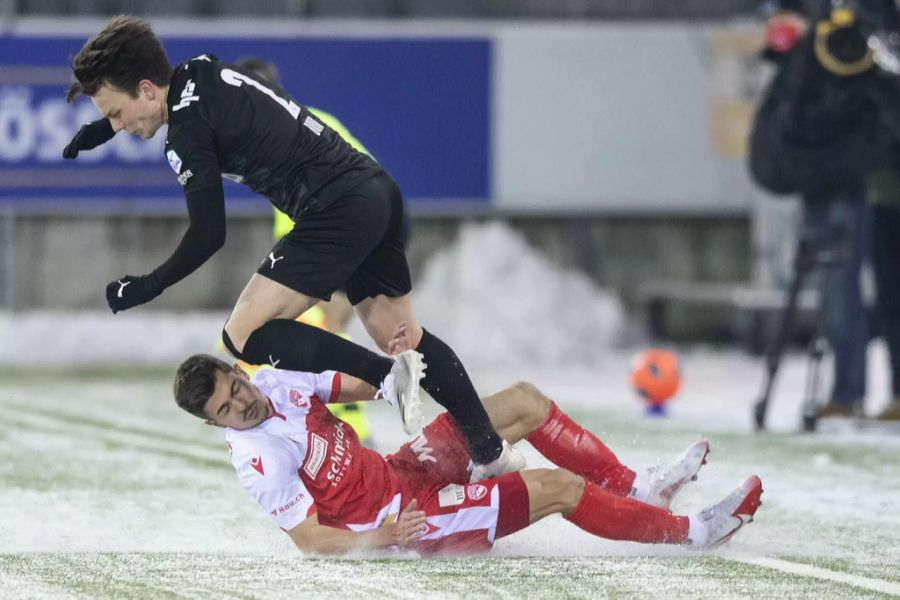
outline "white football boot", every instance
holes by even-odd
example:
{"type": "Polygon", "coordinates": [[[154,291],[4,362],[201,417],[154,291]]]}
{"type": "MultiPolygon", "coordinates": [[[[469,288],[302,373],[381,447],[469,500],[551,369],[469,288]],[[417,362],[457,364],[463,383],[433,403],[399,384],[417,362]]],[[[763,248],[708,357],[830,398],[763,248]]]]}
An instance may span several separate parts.
{"type": "Polygon", "coordinates": [[[631,492],[629,496],[637,500],[663,508],[668,509],[675,495],[688,483],[697,479],[697,474],[702,465],[706,464],[709,451],[709,444],[706,440],[696,442],[690,446],[676,459],[672,462],[658,465],[637,473],[631,492]]]}
{"type": "Polygon", "coordinates": [[[501,454],[498,458],[491,462],[486,464],[481,464],[473,463],[470,478],[470,482],[474,482],[500,476],[509,473],[523,470],[526,466],[526,458],[516,448],[510,445],[505,440],[502,442],[503,448],[501,454]]]}
{"type": "Polygon", "coordinates": [[[382,383],[379,393],[387,402],[399,409],[403,428],[407,434],[414,435],[419,433],[423,425],[422,400],[420,394],[420,382],[427,367],[422,354],[414,350],[407,350],[393,356],[394,364],[382,383]]]}
{"type": "Polygon", "coordinates": [[[761,480],[756,476],[752,476],[720,502],[705,509],[695,515],[689,516],[689,544],[695,548],[704,549],[714,548],[725,543],[742,527],[751,522],[761,502],[760,498],[763,491],[761,480]]]}

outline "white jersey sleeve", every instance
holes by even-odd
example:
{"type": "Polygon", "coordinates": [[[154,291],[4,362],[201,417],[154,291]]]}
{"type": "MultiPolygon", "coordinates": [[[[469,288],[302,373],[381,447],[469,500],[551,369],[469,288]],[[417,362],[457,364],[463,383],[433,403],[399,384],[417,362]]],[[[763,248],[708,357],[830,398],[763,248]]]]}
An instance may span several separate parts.
{"type": "Polygon", "coordinates": [[[313,498],[301,481],[298,473],[302,460],[287,440],[261,432],[242,432],[229,430],[227,436],[231,454],[231,460],[241,484],[283,530],[290,530],[306,519],[314,505],[313,498]]]}
{"type": "Polygon", "coordinates": [[[326,371],[322,373],[314,373],[276,369],[262,369],[251,379],[265,394],[272,398],[281,394],[289,394],[293,390],[300,395],[310,397],[314,395],[323,403],[328,403],[340,397],[341,381],[340,373],[333,371],[326,371]]]}

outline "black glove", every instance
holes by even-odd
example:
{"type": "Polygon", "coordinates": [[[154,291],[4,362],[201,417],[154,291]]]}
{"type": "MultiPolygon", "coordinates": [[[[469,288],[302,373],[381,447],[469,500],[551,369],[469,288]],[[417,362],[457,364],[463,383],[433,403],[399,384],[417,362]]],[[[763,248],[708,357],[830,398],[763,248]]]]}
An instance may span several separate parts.
{"type": "Polygon", "coordinates": [[[81,150],[90,150],[112,139],[116,133],[113,129],[109,119],[105,118],[83,125],[63,151],[63,157],[66,159],[75,159],[81,150]]]}
{"type": "Polygon", "coordinates": [[[109,283],[106,288],[106,295],[107,301],[113,313],[128,309],[148,302],[159,295],[162,291],[152,275],[138,276],[127,275],[117,280],[109,283]]]}

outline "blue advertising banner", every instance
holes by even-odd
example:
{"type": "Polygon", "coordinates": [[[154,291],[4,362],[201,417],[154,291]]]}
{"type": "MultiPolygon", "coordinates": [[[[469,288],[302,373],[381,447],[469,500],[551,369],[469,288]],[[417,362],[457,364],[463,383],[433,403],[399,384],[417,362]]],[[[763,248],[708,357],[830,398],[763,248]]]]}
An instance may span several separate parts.
{"type": "MultiPolygon", "coordinates": [[[[248,55],[272,61],[278,67],[284,87],[302,104],[322,109],[338,117],[398,181],[406,198],[417,202],[442,201],[488,201],[491,194],[490,170],[491,42],[488,38],[423,37],[419,38],[313,38],[305,39],[162,37],[173,65],[207,51],[230,63],[248,55]]],[[[181,190],[163,154],[163,131],[149,142],[120,133],[109,143],[68,162],[61,158],[61,151],[81,124],[99,118],[90,100],[83,98],[71,106],[63,99],[71,78],[67,62],[80,48],[86,38],[0,36],[0,203],[19,203],[41,198],[77,202],[121,201],[137,197],[159,203],[181,202],[181,190]]],[[[228,197],[248,198],[254,196],[245,187],[228,184],[228,197]]]]}

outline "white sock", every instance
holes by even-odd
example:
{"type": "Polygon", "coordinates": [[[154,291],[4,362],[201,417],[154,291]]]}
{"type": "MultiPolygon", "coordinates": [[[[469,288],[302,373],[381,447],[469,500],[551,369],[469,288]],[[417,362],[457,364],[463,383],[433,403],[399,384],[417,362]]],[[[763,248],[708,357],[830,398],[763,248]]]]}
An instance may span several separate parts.
{"type": "Polygon", "coordinates": [[[632,485],[632,488],[628,495],[629,497],[644,502],[648,498],[650,490],[649,478],[646,470],[636,471],[636,476],[632,485]]]}
{"type": "Polygon", "coordinates": [[[695,546],[704,544],[709,533],[699,520],[698,515],[688,515],[689,521],[689,525],[688,538],[691,544],[695,546]]]}

